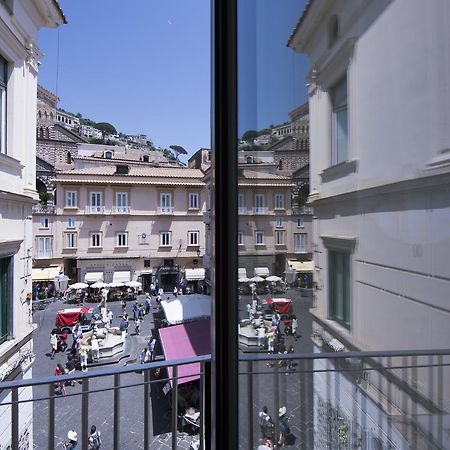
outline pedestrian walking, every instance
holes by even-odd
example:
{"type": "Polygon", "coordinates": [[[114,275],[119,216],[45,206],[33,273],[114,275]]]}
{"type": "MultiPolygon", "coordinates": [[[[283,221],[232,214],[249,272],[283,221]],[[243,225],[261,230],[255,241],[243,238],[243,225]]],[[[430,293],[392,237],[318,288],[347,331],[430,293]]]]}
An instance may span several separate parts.
{"type": "Polygon", "coordinates": [[[139,319],[141,319],[141,322],[144,318],[145,313],[144,306],[141,302],[141,304],[139,304],[138,315],[139,319]]]}
{"type": "Polygon", "coordinates": [[[174,297],[177,297],[178,295],[178,290],[177,286],[174,286],[173,293],[174,297]]]}
{"type": "Polygon", "coordinates": [[[99,430],[97,429],[95,425],[92,425],[90,430],[89,443],[88,449],[91,450],[96,450],[100,449],[101,445],[101,434],[99,430]]]}
{"type": "Polygon", "coordinates": [[[140,334],[140,330],[141,320],[139,317],[135,320],[135,334],[138,335],[140,334]]]}
{"type": "Polygon", "coordinates": [[[148,347],[144,347],[141,352],[140,357],[140,363],[142,364],[147,363],[151,361],[151,355],[150,351],[148,347]]]}
{"type": "Polygon", "coordinates": [[[51,359],[54,359],[54,356],[57,350],[57,346],[58,342],[56,333],[53,331],[52,331],[50,339],[51,351],[51,359]]]}
{"type": "Polygon", "coordinates": [[[94,334],[91,339],[90,346],[91,344],[91,351],[92,361],[94,362],[98,362],[99,360],[99,343],[96,335],[94,334]]]}
{"type": "Polygon", "coordinates": [[[151,310],[151,298],[149,294],[147,292],[145,302],[145,313],[147,316],[150,312],[151,310]]]}
{"type": "Polygon", "coordinates": [[[126,301],[127,300],[123,299],[121,300],[122,314],[123,315],[124,315],[126,310],[126,301]]]}
{"type": "Polygon", "coordinates": [[[161,288],[159,288],[158,291],[159,296],[162,297],[163,293],[164,295],[164,290],[161,288]]]}
{"type": "Polygon", "coordinates": [[[252,318],[252,306],[249,302],[248,304],[247,302],[246,307],[249,319],[251,320],[252,318]]]}
{"type": "Polygon", "coordinates": [[[89,349],[84,340],[81,340],[79,349],[80,361],[81,368],[83,372],[87,372],[87,365],[89,349]]]}
{"type": "Polygon", "coordinates": [[[290,429],[288,424],[289,420],[289,418],[286,414],[287,410],[285,406],[284,406],[279,409],[279,425],[280,433],[279,437],[278,446],[282,446],[286,443],[286,439],[290,434],[290,429]]]}
{"type": "Polygon", "coordinates": [[[296,341],[297,340],[301,337],[301,334],[297,334],[298,325],[298,321],[296,316],[294,315],[292,319],[291,330],[292,328],[292,333],[296,341]]]}
{"type": "Polygon", "coordinates": [[[153,282],[150,285],[150,291],[151,295],[155,295],[155,286],[153,282]]]}
{"type": "Polygon", "coordinates": [[[119,328],[121,332],[122,336],[122,341],[124,341],[126,337],[127,333],[128,324],[128,320],[126,315],[125,314],[121,321],[119,328]]]}
{"type": "Polygon", "coordinates": [[[112,311],[108,309],[107,316],[109,322],[110,328],[112,325],[114,315],[112,311]]]}
{"type": "Polygon", "coordinates": [[[155,360],[156,352],[155,353],[156,346],[156,342],[157,342],[155,337],[152,337],[149,342],[148,344],[148,348],[150,352],[150,360],[153,361],[155,360]]]}
{"type": "Polygon", "coordinates": [[[274,348],[275,334],[272,328],[270,331],[266,334],[268,346],[268,351],[269,353],[273,353],[274,352],[274,348]]]}
{"type": "Polygon", "coordinates": [[[77,448],[77,440],[78,440],[76,431],[70,430],[69,431],[67,435],[67,439],[63,444],[65,450],[76,450],[77,448]]]}
{"type": "Polygon", "coordinates": [[[77,346],[77,342],[82,336],[82,332],[81,328],[79,324],[77,324],[73,327],[72,331],[72,335],[73,339],[72,348],[75,348],[76,344],[77,346]]]}
{"type": "Polygon", "coordinates": [[[133,319],[135,322],[138,316],[138,304],[136,300],[133,305],[133,319]]]}
{"type": "Polygon", "coordinates": [[[259,423],[260,429],[262,436],[262,438],[271,438],[273,437],[273,433],[274,425],[272,420],[269,414],[268,413],[268,409],[265,405],[259,413],[259,423]]]}
{"type": "MultiPolygon", "coordinates": [[[[59,383],[55,383],[55,393],[58,395],[66,395],[66,392],[64,382],[57,382],[59,383]]],[[[63,367],[61,363],[58,363],[55,370],[55,376],[65,375],[65,368],[63,367]]]]}

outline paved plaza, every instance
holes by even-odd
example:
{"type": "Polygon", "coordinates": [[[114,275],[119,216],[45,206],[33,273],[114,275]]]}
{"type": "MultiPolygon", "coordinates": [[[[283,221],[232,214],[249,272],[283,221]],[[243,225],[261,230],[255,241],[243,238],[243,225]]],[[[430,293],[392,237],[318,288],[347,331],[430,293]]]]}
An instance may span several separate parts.
{"type": "MultiPolygon", "coordinates": [[[[285,405],[292,416],[291,429],[295,439],[292,443],[292,448],[308,448],[304,445],[308,440],[308,427],[303,426],[310,421],[306,411],[312,411],[312,390],[310,385],[311,375],[299,374],[298,370],[288,375],[281,368],[278,381],[279,398],[280,406],[285,405]]],[[[137,372],[121,376],[121,386],[130,385],[120,390],[121,410],[120,429],[121,449],[137,449],[143,446],[144,389],[142,385],[143,375],[137,372]]],[[[50,332],[54,325],[56,311],[68,306],[58,299],[42,311],[36,311],[33,318],[37,327],[34,333],[34,350],[36,357],[33,369],[33,377],[52,376],[58,362],[66,363],[66,353],[56,353],[54,361],[49,358],[50,340],[50,332]]],[[[113,377],[98,379],[91,379],[89,386],[90,391],[103,390],[89,395],[89,424],[95,424],[102,433],[103,448],[107,449],[112,448],[113,436],[113,377]]],[[[151,449],[171,449],[171,409],[168,399],[162,392],[162,386],[152,385],[151,394],[150,429],[151,449]]],[[[56,398],[55,440],[56,444],[63,442],[69,429],[75,429],[81,437],[81,395],[74,395],[81,393],[81,385],[77,383],[74,387],[66,386],[67,395],[56,398]]],[[[259,373],[253,377],[253,433],[255,445],[259,436],[257,415],[262,406],[267,405],[270,413],[274,416],[274,383],[273,370],[262,363],[255,363],[254,371],[259,373]]],[[[299,290],[290,290],[285,295],[293,299],[295,312],[299,319],[299,327],[302,337],[296,341],[289,337],[285,343],[294,345],[296,352],[311,351],[311,322],[308,311],[311,299],[301,296],[299,290]]],[[[115,365],[121,366],[138,362],[138,354],[148,341],[154,328],[153,314],[146,316],[141,326],[141,336],[133,336],[134,326],[130,320],[131,335],[127,338],[127,348],[130,354],[115,365]]],[[[34,405],[34,448],[44,450],[47,446],[48,401],[37,401],[34,405]]],[[[246,365],[243,365],[240,377],[240,413],[239,422],[241,429],[240,448],[248,449],[248,395],[246,365]]],[[[119,302],[113,301],[107,304],[114,314],[113,327],[118,325],[122,311],[119,302]]],[[[188,449],[193,438],[185,433],[178,433],[178,449],[188,449]]],[[[246,312],[245,306],[248,299],[241,296],[239,304],[239,314],[242,318],[246,312]]],[[[35,388],[33,397],[38,398],[47,396],[47,389],[35,388]]],[[[132,302],[127,303],[127,312],[131,314],[132,302]]],[[[162,359],[162,349],[157,347],[158,357],[162,359]]],[[[69,335],[69,344],[73,341],[69,335]]]]}

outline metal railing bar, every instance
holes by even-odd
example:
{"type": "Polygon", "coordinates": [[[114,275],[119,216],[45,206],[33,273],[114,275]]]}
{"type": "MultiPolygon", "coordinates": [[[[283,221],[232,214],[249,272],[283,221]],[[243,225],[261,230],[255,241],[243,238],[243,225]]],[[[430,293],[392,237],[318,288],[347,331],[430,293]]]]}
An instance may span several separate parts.
{"type": "Polygon", "coordinates": [[[144,372],[144,431],[144,450],[149,450],[149,426],[150,416],[149,412],[150,404],[150,371],[148,370],[144,372]]]}
{"type": "Polygon", "coordinates": [[[89,435],[88,437],[89,415],[89,379],[85,378],[82,382],[82,397],[81,412],[82,416],[81,419],[82,433],[82,437],[81,450],[88,450],[88,441],[89,435]]]}
{"type": "Polygon", "coordinates": [[[177,434],[178,412],[178,394],[177,383],[178,367],[174,365],[173,370],[174,379],[172,386],[172,444],[172,450],[177,450],[177,434]]]}
{"type": "Polygon", "coordinates": [[[206,390],[205,375],[206,371],[204,362],[201,362],[201,369],[202,375],[200,378],[200,430],[199,434],[200,442],[200,450],[205,450],[205,440],[204,436],[205,428],[205,399],[206,395],[205,388],[206,390]]]}
{"type": "MultiPolygon", "coordinates": [[[[130,388],[139,387],[145,384],[155,384],[170,381],[174,378],[168,377],[166,378],[162,378],[157,380],[153,380],[124,385],[118,387],[114,387],[94,389],[88,391],[89,394],[101,393],[103,392],[125,389],[130,388]]],[[[18,400],[18,404],[22,403],[35,402],[40,401],[49,400],[50,397],[44,397],[34,398],[30,399],[24,400],[18,400]]],[[[82,392],[77,392],[55,397],[58,398],[62,398],[78,396],[82,395],[82,392]]],[[[177,379],[189,378],[195,375],[203,376],[204,374],[201,372],[196,374],[182,375],[178,376],[177,379]]],[[[68,380],[66,375],[62,376],[54,376],[52,379],[56,382],[62,378],[70,381],[70,377],[68,380]]],[[[0,408],[3,406],[11,405],[13,402],[3,402],[0,404],[0,408]]],[[[78,380],[79,376],[72,379],[78,380]]]]}
{"type": "Polygon", "coordinates": [[[11,440],[12,448],[14,449],[19,448],[19,443],[18,439],[19,435],[19,413],[18,398],[19,400],[18,388],[14,388],[11,393],[12,402],[11,411],[11,423],[12,421],[11,430],[11,435],[12,433],[11,440]]]}
{"type": "MultiPolygon", "coordinates": [[[[78,373],[75,375],[61,375],[58,379],[62,381],[79,380],[86,378],[97,378],[106,376],[119,375],[142,371],[150,369],[165,368],[195,363],[199,363],[207,361],[211,361],[211,355],[202,355],[196,357],[154,362],[142,364],[134,364],[121,367],[98,369],[83,373],[78,373]]],[[[56,378],[53,376],[34,378],[23,380],[14,380],[0,383],[0,390],[32,386],[47,385],[54,382],[56,378]]]]}
{"type": "Polygon", "coordinates": [[[310,353],[269,354],[247,353],[240,355],[239,360],[243,362],[250,360],[255,361],[259,361],[283,359],[303,359],[307,360],[328,359],[357,359],[383,357],[423,356],[437,355],[450,356],[450,349],[431,349],[427,350],[401,350],[379,351],[360,351],[338,352],[310,353]]]}
{"type": "MultiPolygon", "coordinates": [[[[310,373],[343,372],[366,372],[370,371],[379,372],[380,368],[368,368],[346,368],[324,369],[300,370],[296,370],[295,373],[300,374],[306,373],[310,373]]],[[[450,363],[445,364],[421,365],[414,366],[412,365],[404,365],[387,367],[383,367],[382,370],[385,371],[399,369],[405,369],[437,367],[449,367],[450,363]]],[[[267,370],[262,371],[254,371],[253,374],[256,375],[262,375],[273,374],[273,371],[267,370]]],[[[242,375],[248,375],[248,372],[244,371],[241,371],[237,374],[242,375]]]]}
{"type": "Polygon", "coordinates": [[[252,368],[253,362],[248,360],[247,365],[248,369],[247,374],[248,375],[247,380],[247,409],[248,431],[248,449],[253,450],[254,447],[253,442],[253,383],[253,370],[252,368]]]}
{"type": "Polygon", "coordinates": [[[114,387],[119,389],[114,389],[114,395],[113,399],[114,405],[114,413],[113,422],[114,426],[113,435],[113,446],[114,450],[120,450],[120,374],[116,373],[114,376],[114,387]]]}
{"type": "Polygon", "coordinates": [[[49,409],[48,440],[48,450],[54,450],[55,446],[54,444],[55,430],[55,384],[50,382],[49,387],[49,409]]]}

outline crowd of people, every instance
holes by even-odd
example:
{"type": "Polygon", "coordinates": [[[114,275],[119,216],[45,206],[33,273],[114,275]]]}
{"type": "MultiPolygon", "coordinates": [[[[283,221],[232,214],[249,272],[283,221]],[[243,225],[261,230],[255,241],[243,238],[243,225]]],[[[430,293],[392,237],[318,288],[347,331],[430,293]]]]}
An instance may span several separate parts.
{"type": "Polygon", "coordinates": [[[290,418],[287,414],[287,408],[284,406],[279,408],[278,415],[279,434],[275,436],[275,424],[268,411],[267,406],[264,406],[258,415],[261,438],[258,443],[258,450],[266,450],[281,447],[287,443],[287,440],[291,433],[289,425],[290,418]]]}
{"type": "MultiPolygon", "coordinates": [[[[94,424],[90,428],[88,440],[87,444],[89,450],[99,450],[102,444],[101,433],[94,424]]],[[[67,439],[61,443],[65,450],[78,450],[78,434],[75,430],[70,430],[67,434],[67,439]]]]}
{"type": "Polygon", "coordinates": [[[54,283],[52,282],[35,282],[37,283],[33,283],[33,299],[35,300],[39,300],[51,298],[55,296],[55,290],[54,283]]]}

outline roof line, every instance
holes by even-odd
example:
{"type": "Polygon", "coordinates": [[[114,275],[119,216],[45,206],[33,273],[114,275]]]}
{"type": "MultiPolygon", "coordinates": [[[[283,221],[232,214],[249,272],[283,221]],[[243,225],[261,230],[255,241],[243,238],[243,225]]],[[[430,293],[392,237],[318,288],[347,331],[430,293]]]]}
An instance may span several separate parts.
{"type": "Polygon", "coordinates": [[[305,7],[301,16],[290,36],[288,39],[286,46],[290,47],[294,37],[297,33],[299,29],[306,17],[314,0],[309,0],[305,7]]]}

